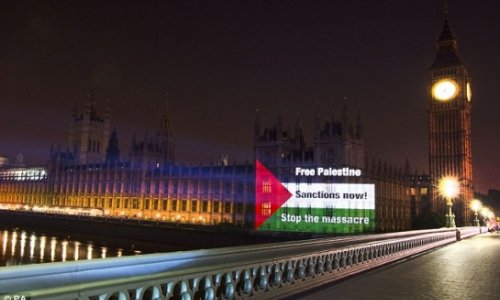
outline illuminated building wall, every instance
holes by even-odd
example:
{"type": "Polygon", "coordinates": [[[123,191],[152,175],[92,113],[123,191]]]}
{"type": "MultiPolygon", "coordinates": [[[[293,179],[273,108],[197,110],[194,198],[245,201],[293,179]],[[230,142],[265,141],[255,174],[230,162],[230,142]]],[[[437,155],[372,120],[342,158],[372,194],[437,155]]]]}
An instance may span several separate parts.
{"type": "Polygon", "coordinates": [[[253,201],[253,165],[206,166],[202,167],[170,166],[136,169],[132,168],[130,162],[122,162],[114,165],[103,164],[73,165],[53,164],[48,172],[49,175],[37,180],[33,179],[19,180],[14,177],[7,177],[8,171],[3,172],[0,178],[0,196],[3,204],[39,206],[80,208],[89,209],[100,209],[106,215],[120,217],[130,217],[194,223],[213,224],[224,222],[240,225],[244,225],[247,205],[253,201]]]}
{"type": "MultiPolygon", "coordinates": [[[[350,118],[346,106],[343,107],[340,120],[335,120],[333,116],[327,121],[321,122],[318,115],[314,121],[313,147],[307,147],[301,121],[297,114],[293,131],[286,130],[281,113],[279,113],[273,126],[261,129],[260,121],[257,114],[254,127],[255,157],[283,182],[298,182],[299,178],[294,175],[295,167],[315,168],[320,167],[341,167],[359,168],[364,172],[362,177],[316,177],[310,180],[319,180],[323,183],[331,182],[346,183],[375,183],[375,197],[376,231],[383,232],[405,230],[411,229],[412,214],[420,214],[421,209],[411,210],[410,185],[411,172],[408,164],[404,169],[383,163],[380,159],[369,159],[365,158],[361,119],[358,113],[354,121],[350,118]]],[[[420,197],[416,200],[420,206],[420,197]]]]}
{"type": "MultiPolygon", "coordinates": [[[[0,176],[0,198],[2,203],[36,206],[63,207],[90,209],[98,209],[108,216],[155,219],[168,221],[209,224],[226,222],[238,225],[253,224],[247,217],[252,213],[254,198],[254,166],[250,164],[239,165],[190,167],[186,166],[164,166],[135,169],[130,162],[122,162],[115,164],[71,165],[57,164],[63,155],[59,154],[48,171],[37,179],[25,177],[21,181],[9,171],[2,172],[0,176]]],[[[408,177],[406,172],[373,159],[367,161],[363,171],[365,175],[357,181],[375,184],[377,231],[393,231],[409,229],[411,222],[408,177]]]]}
{"type": "Polygon", "coordinates": [[[33,210],[69,213],[79,212],[84,213],[99,211],[106,215],[119,217],[142,218],[191,223],[214,224],[225,222],[244,226],[249,203],[253,206],[254,180],[254,170],[252,164],[203,166],[186,166],[175,163],[175,144],[170,124],[170,114],[167,101],[157,131],[141,140],[133,139],[129,160],[120,160],[116,130],[112,132],[108,142],[98,143],[97,133],[92,130],[107,128],[108,117],[103,118],[98,115],[91,97],[83,114],[73,113],[73,122],[69,135],[69,150],[52,149],[48,165],[39,169],[21,168],[14,169],[5,167],[0,173],[0,203],[14,207],[28,205],[33,210]],[[63,207],[72,209],[66,212],[63,207]]]}
{"type": "Polygon", "coordinates": [[[48,176],[46,168],[39,167],[37,168],[12,168],[0,169],[0,203],[21,204],[26,204],[46,201],[47,195],[47,176],[48,176]]]}
{"type": "Polygon", "coordinates": [[[66,166],[56,171],[55,191],[50,204],[57,206],[63,206],[97,208],[103,209],[107,215],[134,217],[196,223],[213,224],[223,222],[233,223],[242,225],[244,221],[245,204],[252,198],[252,185],[248,180],[254,172],[250,166],[227,166],[201,167],[161,166],[149,168],[133,168],[129,162],[114,165],[98,165],[66,166]]]}
{"type": "MultiPolygon", "coordinates": [[[[26,206],[38,210],[46,209],[60,213],[80,213],[99,212],[104,215],[119,217],[155,219],[176,222],[207,224],[230,223],[243,226],[253,226],[255,173],[253,164],[187,166],[176,163],[174,159],[175,144],[169,122],[170,118],[167,104],[157,133],[144,137],[141,141],[134,137],[129,159],[120,159],[116,132],[112,131],[102,163],[81,163],[78,154],[71,150],[52,149],[47,166],[36,169],[22,168],[12,169],[4,168],[0,175],[0,204],[26,206]]],[[[281,113],[273,127],[261,130],[258,118],[255,123],[255,135],[254,146],[256,158],[263,162],[284,181],[295,180],[292,175],[294,166],[308,167],[313,166],[342,167],[346,166],[363,169],[363,176],[338,179],[334,182],[374,183],[376,203],[376,231],[410,230],[412,214],[419,214],[421,209],[411,209],[410,171],[408,166],[404,170],[389,165],[377,159],[366,159],[364,153],[361,122],[359,116],[352,122],[344,108],[341,120],[332,120],[322,123],[316,118],[313,147],[307,148],[300,118],[296,118],[293,134],[284,129],[281,113]]]]}

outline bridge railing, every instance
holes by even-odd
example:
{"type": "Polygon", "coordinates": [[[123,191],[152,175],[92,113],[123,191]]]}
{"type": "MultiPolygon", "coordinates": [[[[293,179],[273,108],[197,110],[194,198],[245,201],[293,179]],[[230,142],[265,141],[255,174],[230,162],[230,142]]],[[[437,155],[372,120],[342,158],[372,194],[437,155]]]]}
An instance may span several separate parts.
{"type": "Polygon", "coordinates": [[[0,268],[0,295],[8,293],[29,295],[33,299],[81,299],[98,300],[117,299],[123,300],[156,299],[244,299],[248,298],[269,299],[281,298],[382,265],[467,237],[481,233],[477,226],[456,229],[441,229],[340,238],[328,238],[280,243],[157,254],[84,261],[30,265],[0,268]]]}

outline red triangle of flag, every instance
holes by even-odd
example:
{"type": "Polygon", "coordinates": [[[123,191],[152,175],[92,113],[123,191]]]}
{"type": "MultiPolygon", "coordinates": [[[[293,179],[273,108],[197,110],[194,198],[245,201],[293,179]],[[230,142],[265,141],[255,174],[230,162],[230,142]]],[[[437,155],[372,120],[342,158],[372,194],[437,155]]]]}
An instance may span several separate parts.
{"type": "Polygon", "coordinates": [[[256,164],[255,195],[256,199],[255,204],[255,228],[257,229],[281,207],[292,195],[286,188],[260,161],[256,160],[256,164]]]}

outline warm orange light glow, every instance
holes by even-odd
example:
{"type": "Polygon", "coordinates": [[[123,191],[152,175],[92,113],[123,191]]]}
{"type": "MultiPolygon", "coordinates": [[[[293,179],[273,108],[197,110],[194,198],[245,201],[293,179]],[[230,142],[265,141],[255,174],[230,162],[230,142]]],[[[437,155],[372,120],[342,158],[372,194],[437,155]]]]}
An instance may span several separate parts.
{"type": "Polygon", "coordinates": [[[474,212],[478,212],[481,208],[482,206],[482,204],[479,200],[475,199],[471,201],[471,208],[474,212]]]}
{"type": "Polygon", "coordinates": [[[458,196],[460,191],[460,185],[458,179],[454,177],[443,177],[439,182],[438,188],[441,195],[449,201],[458,196]]]}
{"type": "Polygon", "coordinates": [[[433,97],[437,100],[441,101],[445,101],[449,100],[454,97],[455,97],[458,92],[458,87],[456,83],[454,81],[450,80],[441,80],[433,85],[432,92],[433,97]]]}

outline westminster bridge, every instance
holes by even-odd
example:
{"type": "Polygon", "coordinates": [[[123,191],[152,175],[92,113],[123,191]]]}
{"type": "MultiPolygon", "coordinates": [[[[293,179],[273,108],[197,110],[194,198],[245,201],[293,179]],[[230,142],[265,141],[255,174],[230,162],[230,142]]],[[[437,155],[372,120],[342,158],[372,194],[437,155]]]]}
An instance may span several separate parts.
{"type": "Polygon", "coordinates": [[[6,267],[0,268],[0,295],[13,300],[15,296],[36,299],[220,299],[268,299],[287,298],[295,296],[306,297],[305,293],[311,292],[311,300],[318,295],[318,287],[322,287],[319,294],[328,296],[329,284],[338,280],[398,261],[478,234],[486,228],[467,227],[455,229],[442,229],[359,236],[328,238],[267,244],[186,251],[162,254],[155,254],[84,261],[78,261],[6,267]]]}

